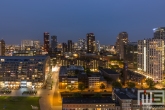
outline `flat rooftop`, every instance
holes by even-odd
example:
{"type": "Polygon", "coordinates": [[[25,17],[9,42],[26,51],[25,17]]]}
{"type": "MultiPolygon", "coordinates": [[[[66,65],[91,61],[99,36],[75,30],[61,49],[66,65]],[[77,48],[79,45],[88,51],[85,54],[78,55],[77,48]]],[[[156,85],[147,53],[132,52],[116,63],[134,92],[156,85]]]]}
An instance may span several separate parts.
{"type": "Polygon", "coordinates": [[[50,56],[43,55],[39,55],[37,56],[0,56],[0,59],[25,59],[36,58],[34,59],[46,58],[50,56]]]}
{"type": "Polygon", "coordinates": [[[114,88],[114,93],[121,99],[135,99],[136,101],[137,97],[137,89],[135,88],[130,88],[132,89],[128,88],[116,88],[115,90],[114,88]]]}
{"type": "Polygon", "coordinates": [[[90,72],[92,73],[88,76],[91,77],[101,77],[102,76],[100,72],[90,72]]]}
{"type": "Polygon", "coordinates": [[[106,69],[102,69],[100,70],[109,74],[114,74],[118,75],[119,73],[111,69],[110,69],[104,68],[106,69]]]}
{"type": "Polygon", "coordinates": [[[67,69],[70,70],[83,70],[85,69],[81,66],[70,65],[67,69]]]}
{"type": "Polygon", "coordinates": [[[115,105],[115,103],[112,99],[111,97],[100,97],[102,98],[92,97],[87,98],[85,97],[64,97],[62,101],[64,105],[65,104],[93,104],[97,103],[95,104],[99,103],[101,104],[105,103],[103,104],[108,103],[106,104],[110,103],[114,103],[115,105]]]}

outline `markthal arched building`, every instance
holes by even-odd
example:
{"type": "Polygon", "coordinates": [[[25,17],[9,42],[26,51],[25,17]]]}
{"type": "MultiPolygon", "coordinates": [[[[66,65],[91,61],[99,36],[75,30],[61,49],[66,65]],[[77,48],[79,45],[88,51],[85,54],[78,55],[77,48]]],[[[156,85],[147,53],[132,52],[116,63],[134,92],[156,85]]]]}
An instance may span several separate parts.
{"type": "Polygon", "coordinates": [[[42,87],[42,86],[47,78],[48,75],[50,71],[50,57],[48,56],[0,56],[0,86],[3,87],[15,88],[22,87],[34,87],[39,88],[37,87],[42,87]]]}

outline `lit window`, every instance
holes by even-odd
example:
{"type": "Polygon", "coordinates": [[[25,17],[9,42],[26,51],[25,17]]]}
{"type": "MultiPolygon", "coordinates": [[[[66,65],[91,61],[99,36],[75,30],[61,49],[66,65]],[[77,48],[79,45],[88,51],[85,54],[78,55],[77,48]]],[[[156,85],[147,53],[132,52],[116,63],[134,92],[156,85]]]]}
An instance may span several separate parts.
{"type": "Polygon", "coordinates": [[[1,59],[1,62],[4,62],[5,60],[6,59],[1,59]]]}

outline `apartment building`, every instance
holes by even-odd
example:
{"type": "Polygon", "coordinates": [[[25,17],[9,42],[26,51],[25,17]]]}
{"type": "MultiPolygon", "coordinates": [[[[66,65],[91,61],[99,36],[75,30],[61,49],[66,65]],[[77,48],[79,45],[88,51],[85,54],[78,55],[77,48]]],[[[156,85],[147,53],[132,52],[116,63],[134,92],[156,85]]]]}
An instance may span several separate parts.
{"type": "Polygon", "coordinates": [[[0,56],[0,86],[3,87],[25,87],[30,86],[28,87],[35,86],[42,86],[44,82],[47,78],[48,73],[49,75],[50,69],[50,57],[46,56],[0,56]]]}
{"type": "Polygon", "coordinates": [[[143,40],[139,40],[138,43],[138,52],[137,69],[143,73],[141,74],[143,74],[148,77],[153,79],[155,81],[162,81],[163,77],[164,65],[164,41],[161,39],[145,39],[143,40]]]}

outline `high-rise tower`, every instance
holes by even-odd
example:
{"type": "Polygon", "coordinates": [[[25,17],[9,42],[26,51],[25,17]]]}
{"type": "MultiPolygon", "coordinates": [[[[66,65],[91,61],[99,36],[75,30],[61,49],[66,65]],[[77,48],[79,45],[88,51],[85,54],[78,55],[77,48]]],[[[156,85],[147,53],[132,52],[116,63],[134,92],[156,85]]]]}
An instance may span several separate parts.
{"type": "Polygon", "coordinates": [[[138,70],[143,72],[144,75],[150,78],[151,78],[156,81],[162,81],[163,77],[164,67],[164,40],[160,39],[148,39],[144,40],[139,40],[138,43],[138,47],[137,68],[138,70]]]}
{"type": "Polygon", "coordinates": [[[47,52],[49,51],[49,33],[48,32],[44,32],[44,51],[47,52]]]}
{"type": "Polygon", "coordinates": [[[124,59],[124,44],[125,46],[128,42],[128,33],[126,32],[123,32],[119,33],[119,34],[117,38],[116,47],[116,51],[120,59],[124,59]]]}
{"type": "Polygon", "coordinates": [[[0,56],[5,56],[5,42],[2,38],[2,40],[0,40],[0,56]]]}
{"type": "Polygon", "coordinates": [[[72,40],[68,40],[68,52],[72,52],[72,47],[73,47],[72,43],[73,45],[72,40]]]}
{"type": "Polygon", "coordinates": [[[57,36],[53,35],[52,37],[51,35],[51,51],[53,52],[57,51],[57,36]]]}
{"type": "Polygon", "coordinates": [[[163,39],[165,42],[165,27],[158,27],[160,28],[155,28],[153,29],[154,33],[154,38],[157,39],[163,39]]]}
{"type": "Polygon", "coordinates": [[[62,43],[62,51],[63,53],[67,52],[67,44],[66,43],[62,43]]]}
{"type": "Polygon", "coordinates": [[[94,53],[95,47],[95,38],[94,33],[88,33],[87,36],[87,53],[94,53]]]}

